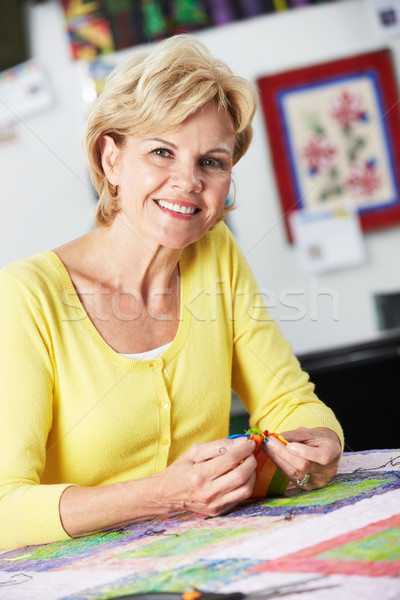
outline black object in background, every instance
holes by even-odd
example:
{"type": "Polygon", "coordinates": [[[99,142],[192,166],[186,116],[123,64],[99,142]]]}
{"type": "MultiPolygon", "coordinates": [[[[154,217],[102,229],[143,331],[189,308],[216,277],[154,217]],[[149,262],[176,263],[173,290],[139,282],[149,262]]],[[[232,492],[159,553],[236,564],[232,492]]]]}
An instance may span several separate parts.
{"type": "Polygon", "coordinates": [[[400,292],[390,292],[386,293],[375,294],[375,299],[376,309],[378,314],[379,326],[381,330],[385,330],[400,327],[400,292]]]}
{"type": "Polygon", "coordinates": [[[21,0],[1,0],[0,5],[0,72],[25,61],[29,58],[27,37],[22,4],[21,0]]]}
{"type": "MultiPolygon", "coordinates": [[[[13,67],[20,63],[24,62],[30,58],[30,52],[24,10],[24,4],[22,0],[0,0],[0,71],[13,67]]],[[[31,0],[31,3],[36,4],[45,2],[47,0],[31,0]]]]}
{"type": "Polygon", "coordinates": [[[400,430],[397,420],[400,410],[400,327],[381,334],[374,340],[328,350],[298,356],[303,369],[309,373],[311,380],[315,383],[317,396],[333,409],[344,430],[346,446],[345,451],[360,451],[366,449],[398,448],[400,444],[400,430]]]}

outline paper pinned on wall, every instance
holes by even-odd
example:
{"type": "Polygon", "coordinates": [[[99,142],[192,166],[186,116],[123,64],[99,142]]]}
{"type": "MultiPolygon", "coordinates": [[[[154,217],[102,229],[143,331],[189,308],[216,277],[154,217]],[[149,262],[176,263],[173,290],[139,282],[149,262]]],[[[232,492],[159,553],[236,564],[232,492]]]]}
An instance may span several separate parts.
{"type": "Polygon", "coordinates": [[[14,67],[0,73],[0,129],[6,128],[11,124],[25,119],[52,106],[54,102],[54,97],[47,78],[42,68],[33,60],[29,60],[14,67]]]}
{"type": "Polygon", "coordinates": [[[290,216],[290,225],[294,241],[298,264],[302,271],[312,274],[316,274],[328,271],[347,268],[361,264],[366,260],[365,246],[358,215],[356,211],[349,208],[342,208],[316,212],[303,210],[293,211],[290,216]]]}
{"type": "Polygon", "coordinates": [[[382,37],[400,36],[400,0],[368,0],[369,15],[373,30],[376,35],[382,37]]]}

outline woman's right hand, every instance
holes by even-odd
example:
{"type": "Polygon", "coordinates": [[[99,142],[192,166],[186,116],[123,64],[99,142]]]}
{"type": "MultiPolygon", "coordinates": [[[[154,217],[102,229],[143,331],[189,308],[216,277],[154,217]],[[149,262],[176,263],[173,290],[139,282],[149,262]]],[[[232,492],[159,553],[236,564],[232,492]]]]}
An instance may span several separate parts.
{"type": "Polygon", "coordinates": [[[171,513],[190,511],[212,516],[217,516],[233,508],[237,503],[250,497],[254,486],[256,475],[256,460],[253,454],[255,442],[246,438],[226,439],[194,445],[175,462],[163,471],[142,479],[124,481],[103,486],[87,487],[71,486],[65,489],[60,500],[60,518],[64,529],[69,536],[76,537],[110,529],[128,526],[135,522],[171,513]]]}
{"type": "Polygon", "coordinates": [[[253,453],[255,442],[247,438],[236,438],[219,440],[210,442],[195,444],[170,466],[154,476],[158,479],[157,486],[157,501],[163,505],[166,513],[190,511],[210,516],[218,516],[228,511],[241,501],[249,498],[252,493],[256,477],[256,460],[253,453]]]}

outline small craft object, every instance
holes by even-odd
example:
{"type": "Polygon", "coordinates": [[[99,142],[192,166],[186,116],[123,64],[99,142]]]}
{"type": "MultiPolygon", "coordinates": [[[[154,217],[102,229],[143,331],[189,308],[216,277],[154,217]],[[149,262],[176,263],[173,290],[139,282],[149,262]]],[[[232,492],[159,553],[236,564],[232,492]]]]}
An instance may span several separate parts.
{"type": "Polygon", "coordinates": [[[261,498],[282,495],[288,486],[289,480],[276,465],[261,449],[262,444],[268,442],[268,437],[274,436],[287,446],[288,442],[284,437],[277,433],[270,432],[266,430],[263,432],[256,428],[250,428],[245,433],[229,436],[229,439],[240,437],[246,437],[252,439],[256,442],[256,446],[254,452],[257,461],[256,474],[256,481],[253,491],[252,498],[261,498]]]}

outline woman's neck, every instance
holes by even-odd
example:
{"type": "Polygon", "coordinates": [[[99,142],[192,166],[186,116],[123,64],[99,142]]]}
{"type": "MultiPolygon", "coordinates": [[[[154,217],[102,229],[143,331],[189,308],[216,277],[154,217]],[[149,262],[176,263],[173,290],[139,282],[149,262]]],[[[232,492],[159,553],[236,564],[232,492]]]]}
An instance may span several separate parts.
{"type": "Polygon", "coordinates": [[[111,289],[139,293],[143,298],[159,293],[164,293],[175,286],[179,274],[177,265],[183,250],[167,248],[142,239],[135,233],[113,223],[110,227],[100,227],[55,251],[71,258],[67,261],[77,265],[81,264],[88,277],[101,282],[111,289]]]}

